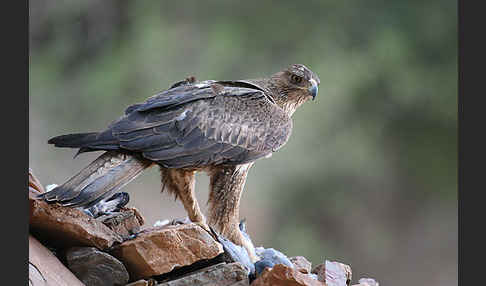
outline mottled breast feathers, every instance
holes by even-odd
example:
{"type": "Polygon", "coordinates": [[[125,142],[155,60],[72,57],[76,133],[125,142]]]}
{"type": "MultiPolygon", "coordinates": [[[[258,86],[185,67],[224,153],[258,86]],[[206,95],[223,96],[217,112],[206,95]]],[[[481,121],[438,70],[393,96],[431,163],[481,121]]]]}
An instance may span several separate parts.
{"type": "Polygon", "coordinates": [[[268,98],[262,90],[248,86],[234,86],[230,84],[219,84],[213,80],[199,83],[177,86],[151,97],[142,103],[133,105],[127,108],[124,116],[111,124],[108,129],[98,135],[98,143],[106,149],[110,146],[133,151],[141,152],[142,156],[170,168],[198,167],[219,164],[243,164],[265,156],[278,149],[288,140],[292,127],[292,122],[288,115],[268,98]]]}

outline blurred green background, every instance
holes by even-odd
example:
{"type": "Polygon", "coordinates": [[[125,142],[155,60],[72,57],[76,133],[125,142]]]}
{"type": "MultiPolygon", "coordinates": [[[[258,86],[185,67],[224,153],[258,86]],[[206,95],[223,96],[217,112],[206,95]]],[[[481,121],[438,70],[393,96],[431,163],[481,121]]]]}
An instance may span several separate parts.
{"type": "MultiPolygon", "coordinates": [[[[63,182],[100,154],[84,154],[72,161],[75,150],[55,148],[46,143],[49,138],[60,134],[101,130],[123,113],[125,106],[141,101],[191,74],[200,79],[241,79],[267,76],[294,63],[303,63],[317,73],[321,80],[320,91],[316,101],[307,103],[294,114],[294,132],[288,143],[271,158],[257,161],[250,172],[243,196],[241,216],[247,218],[249,232],[255,244],[278,249],[290,256],[303,255],[316,265],[327,259],[350,264],[355,282],[361,277],[373,277],[383,285],[457,285],[457,25],[456,1],[226,1],[46,1],[30,1],[29,150],[29,165],[44,185],[63,182]]],[[[160,219],[186,216],[181,204],[166,194],[160,194],[160,179],[158,169],[153,167],[124,188],[132,197],[131,204],[141,210],[150,225],[160,219]]],[[[205,207],[208,191],[208,178],[201,173],[196,184],[199,201],[205,207]]]]}

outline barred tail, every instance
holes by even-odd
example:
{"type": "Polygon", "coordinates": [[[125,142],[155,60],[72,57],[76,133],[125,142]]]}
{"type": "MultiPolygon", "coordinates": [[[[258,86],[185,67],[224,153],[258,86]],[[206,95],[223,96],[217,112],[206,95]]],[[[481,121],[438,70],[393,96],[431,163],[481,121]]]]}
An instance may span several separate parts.
{"type": "Polygon", "coordinates": [[[57,202],[65,206],[80,207],[88,207],[113,194],[140,174],[145,169],[151,166],[153,163],[136,156],[115,151],[108,151],[103,154],[78,173],[72,177],[65,183],[48,192],[42,194],[38,197],[50,202],[57,202]]]}

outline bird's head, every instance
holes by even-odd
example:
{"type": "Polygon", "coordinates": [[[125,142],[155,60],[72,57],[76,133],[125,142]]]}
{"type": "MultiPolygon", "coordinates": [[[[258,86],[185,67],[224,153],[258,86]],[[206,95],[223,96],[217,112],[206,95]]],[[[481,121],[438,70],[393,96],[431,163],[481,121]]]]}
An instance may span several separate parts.
{"type": "Polygon", "coordinates": [[[296,109],[303,103],[312,98],[314,100],[317,95],[320,82],[320,80],[317,75],[305,66],[301,64],[294,64],[282,71],[275,74],[271,77],[271,84],[272,96],[276,103],[286,111],[291,116],[296,109]]]}

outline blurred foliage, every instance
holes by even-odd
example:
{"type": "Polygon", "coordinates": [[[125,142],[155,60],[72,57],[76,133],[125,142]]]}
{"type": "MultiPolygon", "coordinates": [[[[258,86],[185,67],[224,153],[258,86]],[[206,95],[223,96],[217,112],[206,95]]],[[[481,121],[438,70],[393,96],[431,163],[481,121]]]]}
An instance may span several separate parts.
{"type": "MultiPolygon", "coordinates": [[[[199,79],[234,79],[264,77],[294,63],[305,64],[320,76],[321,84],[317,100],[306,104],[294,114],[294,131],[289,143],[270,159],[257,161],[250,173],[242,203],[242,217],[247,217],[249,230],[256,244],[279,249],[289,255],[304,255],[317,265],[325,258],[351,264],[355,277],[372,276],[385,285],[408,285],[411,278],[425,285],[457,285],[457,14],[455,1],[239,1],[50,1],[30,1],[30,108],[30,146],[29,163],[43,183],[60,183],[93,159],[92,155],[72,161],[73,150],[59,150],[46,145],[47,139],[60,134],[101,130],[127,107],[192,74],[199,79]]],[[[133,200],[152,223],[160,218],[159,208],[170,216],[172,199],[157,205],[153,201],[160,197],[156,190],[132,191],[157,188],[157,172],[153,171],[127,186],[133,200]]],[[[196,187],[207,194],[207,178],[196,187]]]]}

